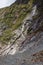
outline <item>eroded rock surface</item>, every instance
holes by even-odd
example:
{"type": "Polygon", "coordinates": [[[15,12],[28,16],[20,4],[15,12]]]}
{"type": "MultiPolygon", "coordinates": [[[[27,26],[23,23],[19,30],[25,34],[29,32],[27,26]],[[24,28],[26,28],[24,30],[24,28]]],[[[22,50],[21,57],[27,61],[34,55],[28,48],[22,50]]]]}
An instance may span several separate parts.
{"type": "MultiPolygon", "coordinates": [[[[18,28],[17,29],[12,31],[12,34],[14,34],[15,33],[16,35],[13,36],[13,37],[10,39],[10,41],[8,42],[9,43],[3,46],[0,44],[0,65],[43,65],[43,14],[40,14],[40,12],[42,12],[42,9],[41,6],[42,6],[42,4],[40,4],[40,10],[37,10],[37,8],[39,5],[36,0],[36,4],[33,6],[31,11],[30,14],[27,15],[25,19],[23,21],[22,25],[18,28]],[[38,4],[38,5],[37,4],[38,4]],[[40,11],[41,10],[41,11],[40,11]]],[[[4,30],[6,27],[4,27],[4,30]]],[[[42,2],[42,0],[40,0],[42,2]]],[[[22,1],[22,0],[21,0],[22,1]]],[[[40,3],[40,2],[39,3],[40,3]]]]}

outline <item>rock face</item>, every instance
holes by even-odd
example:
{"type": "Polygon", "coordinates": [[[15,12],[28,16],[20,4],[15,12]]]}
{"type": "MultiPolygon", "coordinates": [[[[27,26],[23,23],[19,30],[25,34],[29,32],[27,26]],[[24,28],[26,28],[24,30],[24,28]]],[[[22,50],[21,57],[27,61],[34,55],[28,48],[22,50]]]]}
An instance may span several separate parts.
{"type": "MultiPolygon", "coordinates": [[[[11,36],[11,38],[9,42],[7,43],[9,44],[5,44],[3,47],[0,43],[0,65],[43,65],[43,13],[42,15],[43,11],[42,6],[43,8],[42,0],[36,1],[38,0],[34,1],[33,5],[31,10],[28,14],[27,16],[26,14],[26,16],[23,20],[22,24],[16,29],[12,31],[13,36],[11,36]],[[39,6],[40,4],[40,8],[39,6]],[[15,32],[15,36],[14,34],[15,32]]],[[[19,2],[23,1],[24,0],[19,0],[21,1],[19,2]]],[[[20,1],[18,0],[16,0],[18,1],[20,1]]],[[[8,27],[7,29],[9,29],[8,27]]]]}

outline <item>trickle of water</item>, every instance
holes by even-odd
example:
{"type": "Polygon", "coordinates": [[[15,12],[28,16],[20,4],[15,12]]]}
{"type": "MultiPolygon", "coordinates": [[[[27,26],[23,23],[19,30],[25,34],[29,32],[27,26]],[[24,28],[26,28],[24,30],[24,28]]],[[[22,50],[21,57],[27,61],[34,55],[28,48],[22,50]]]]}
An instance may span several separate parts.
{"type": "Polygon", "coordinates": [[[32,16],[36,15],[37,6],[35,5],[33,8],[31,15],[32,13],[32,16]]]}

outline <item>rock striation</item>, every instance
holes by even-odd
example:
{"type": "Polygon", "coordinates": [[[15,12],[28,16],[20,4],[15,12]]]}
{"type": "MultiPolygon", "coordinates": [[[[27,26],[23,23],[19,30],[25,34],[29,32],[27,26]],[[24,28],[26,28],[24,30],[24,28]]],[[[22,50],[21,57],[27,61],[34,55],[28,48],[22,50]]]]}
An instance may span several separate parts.
{"type": "MultiPolygon", "coordinates": [[[[2,40],[3,38],[0,39],[0,65],[43,65],[43,3],[42,5],[43,0],[34,0],[32,4],[32,8],[31,6],[30,11],[28,10],[29,11],[28,14],[26,10],[29,8],[26,9],[24,6],[21,6],[25,8],[21,9],[23,10],[19,12],[21,13],[22,11],[26,12],[27,16],[26,14],[25,18],[23,18],[21,25],[15,29],[14,28],[12,29],[11,27],[12,31],[12,34],[11,35],[13,36],[10,36],[11,37],[10,40],[3,43],[7,43],[3,45],[2,42],[2,40]]],[[[6,25],[4,22],[2,26],[0,25],[1,28],[0,29],[1,32],[0,35],[4,33],[4,34],[6,33],[2,32],[7,30],[11,28],[8,26],[4,26],[6,25]]],[[[19,2],[18,3],[22,3],[22,1],[24,5],[27,5],[25,4],[24,3],[28,1],[30,5],[30,2],[32,2],[32,0],[31,1],[29,0],[30,1],[26,0],[27,1],[23,0],[25,1],[21,0],[19,1],[20,0],[16,0],[19,2]]],[[[19,15],[16,20],[15,19],[15,23],[13,25],[15,24],[17,27],[16,23],[16,21],[17,23],[19,19],[18,18],[19,17],[21,19],[19,15]]],[[[7,35],[7,40],[8,38],[9,40],[8,36],[9,38],[8,32],[9,34],[8,30],[7,33],[8,34],[4,37],[6,37],[7,35]]],[[[18,11],[15,13],[18,15],[18,11]]],[[[19,5],[16,3],[16,4],[18,7],[19,5]]],[[[21,21],[22,20],[19,21],[20,23],[21,21]]],[[[21,15],[23,16],[22,13],[21,15]]],[[[11,34],[11,30],[10,31],[10,32],[11,34]]],[[[5,38],[4,38],[4,39],[5,42],[5,38]]],[[[29,7],[28,5],[27,7],[29,7]]],[[[14,5],[13,6],[14,8],[14,5]]],[[[2,22],[1,23],[2,25],[2,22]]]]}

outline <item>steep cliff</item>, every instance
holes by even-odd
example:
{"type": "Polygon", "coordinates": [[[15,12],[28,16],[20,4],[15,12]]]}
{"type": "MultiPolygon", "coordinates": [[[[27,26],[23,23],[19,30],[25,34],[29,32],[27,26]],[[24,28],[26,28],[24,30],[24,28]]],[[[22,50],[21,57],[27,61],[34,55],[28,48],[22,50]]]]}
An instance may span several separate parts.
{"type": "Polygon", "coordinates": [[[1,9],[0,12],[0,64],[3,65],[4,64],[5,65],[43,65],[43,0],[16,0],[16,2],[9,7],[1,9]],[[3,63],[2,62],[3,60],[3,63]]]}

